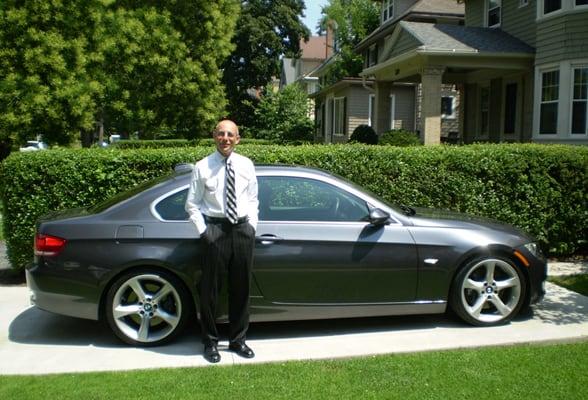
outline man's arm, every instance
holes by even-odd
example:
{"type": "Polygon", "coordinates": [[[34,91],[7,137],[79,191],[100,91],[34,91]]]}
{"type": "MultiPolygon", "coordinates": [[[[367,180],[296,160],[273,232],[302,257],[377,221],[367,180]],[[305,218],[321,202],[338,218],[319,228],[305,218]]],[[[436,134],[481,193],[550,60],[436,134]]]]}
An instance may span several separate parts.
{"type": "Polygon", "coordinates": [[[202,213],[200,207],[202,203],[203,193],[203,186],[200,181],[200,176],[198,168],[195,166],[192,173],[192,177],[185,205],[185,210],[188,212],[190,220],[194,223],[199,234],[202,235],[206,229],[206,224],[202,213]]]}

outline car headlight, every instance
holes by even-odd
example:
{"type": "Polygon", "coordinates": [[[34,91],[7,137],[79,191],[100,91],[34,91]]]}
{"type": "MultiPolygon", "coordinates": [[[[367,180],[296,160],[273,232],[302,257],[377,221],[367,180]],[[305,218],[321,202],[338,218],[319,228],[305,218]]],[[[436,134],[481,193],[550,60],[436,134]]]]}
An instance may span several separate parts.
{"type": "Polygon", "coordinates": [[[543,255],[537,243],[531,242],[533,243],[528,243],[523,246],[531,253],[531,254],[537,258],[542,259],[543,257],[543,255]]]}

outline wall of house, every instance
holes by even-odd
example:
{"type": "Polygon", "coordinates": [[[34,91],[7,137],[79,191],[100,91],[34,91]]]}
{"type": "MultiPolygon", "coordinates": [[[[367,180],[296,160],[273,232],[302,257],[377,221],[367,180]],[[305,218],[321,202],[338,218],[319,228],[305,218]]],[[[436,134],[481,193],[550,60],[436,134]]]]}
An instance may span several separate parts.
{"type": "Polygon", "coordinates": [[[382,54],[382,60],[386,60],[407,52],[417,47],[421,44],[415,38],[406,31],[402,31],[395,46],[393,46],[392,41],[392,35],[387,37],[384,43],[382,54]]]}
{"type": "Polygon", "coordinates": [[[484,26],[484,0],[470,0],[465,2],[465,26],[480,27],[484,26]]]}
{"type": "Polygon", "coordinates": [[[394,85],[391,90],[391,94],[395,94],[395,117],[393,123],[393,129],[402,129],[410,131],[415,131],[415,106],[416,104],[415,99],[416,93],[415,86],[411,85],[404,85],[402,86],[394,85]]]}
{"type": "Polygon", "coordinates": [[[369,96],[372,93],[360,85],[355,85],[348,88],[346,96],[347,96],[347,116],[348,120],[347,127],[348,139],[358,125],[367,125],[369,118],[369,96]]]}
{"type": "Polygon", "coordinates": [[[520,39],[530,45],[535,47],[537,27],[536,23],[536,0],[530,0],[526,6],[519,7],[519,1],[502,1],[502,18],[501,29],[510,34],[520,39]]]}
{"type": "Polygon", "coordinates": [[[537,65],[555,62],[566,59],[575,59],[588,57],[588,23],[588,11],[570,13],[537,21],[536,62],[537,65]]]}

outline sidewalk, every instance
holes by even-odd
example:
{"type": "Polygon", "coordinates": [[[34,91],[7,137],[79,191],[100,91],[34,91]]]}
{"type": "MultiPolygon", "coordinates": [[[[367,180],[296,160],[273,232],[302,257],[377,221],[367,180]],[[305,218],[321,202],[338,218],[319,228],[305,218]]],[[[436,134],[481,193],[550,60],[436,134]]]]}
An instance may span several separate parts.
{"type": "MultiPolygon", "coordinates": [[[[219,348],[222,357],[220,365],[227,365],[300,360],[326,359],[385,354],[530,343],[588,340],[588,298],[546,282],[547,294],[541,303],[533,307],[532,313],[518,317],[508,325],[489,328],[472,327],[444,315],[391,317],[269,323],[253,323],[250,329],[248,343],[256,351],[256,357],[250,360],[241,358],[227,351],[226,342],[221,342],[219,348]]],[[[211,367],[204,359],[196,323],[192,323],[183,335],[169,345],[151,348],[129,347],[118,341],[102,323],[51,314],[30,306],[28,287],[22,285],[0,287],[0,375],[20,375],[183,367],[211,367]]],[[[569,274],[586,272],[588,266],[585,261],[576,263],[549,263],[550,274],[569,274]]]]}

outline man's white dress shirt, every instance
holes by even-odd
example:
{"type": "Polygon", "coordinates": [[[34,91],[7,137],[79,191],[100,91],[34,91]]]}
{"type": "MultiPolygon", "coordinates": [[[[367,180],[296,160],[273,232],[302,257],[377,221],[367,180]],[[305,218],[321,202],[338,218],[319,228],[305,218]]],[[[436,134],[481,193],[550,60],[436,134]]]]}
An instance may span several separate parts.
{"type": "MultiPolygon", "coordinates": [[[[226,172],[226,158],[216,150],[214,153],[196,163],[194,168],[185,207],[190,219],[194,223],[199,234],[203,233],[206,229],[204,215],[219,218],[226,218],[225,180],[226,172]]],[[[237,218],[248,217],[250,223],[256,230],[258,221],[258,185],[254,165],[251,160],[232,151],[228,159],[232,164],[235,174],[235,185],[237,201],[237,218]]]]}

